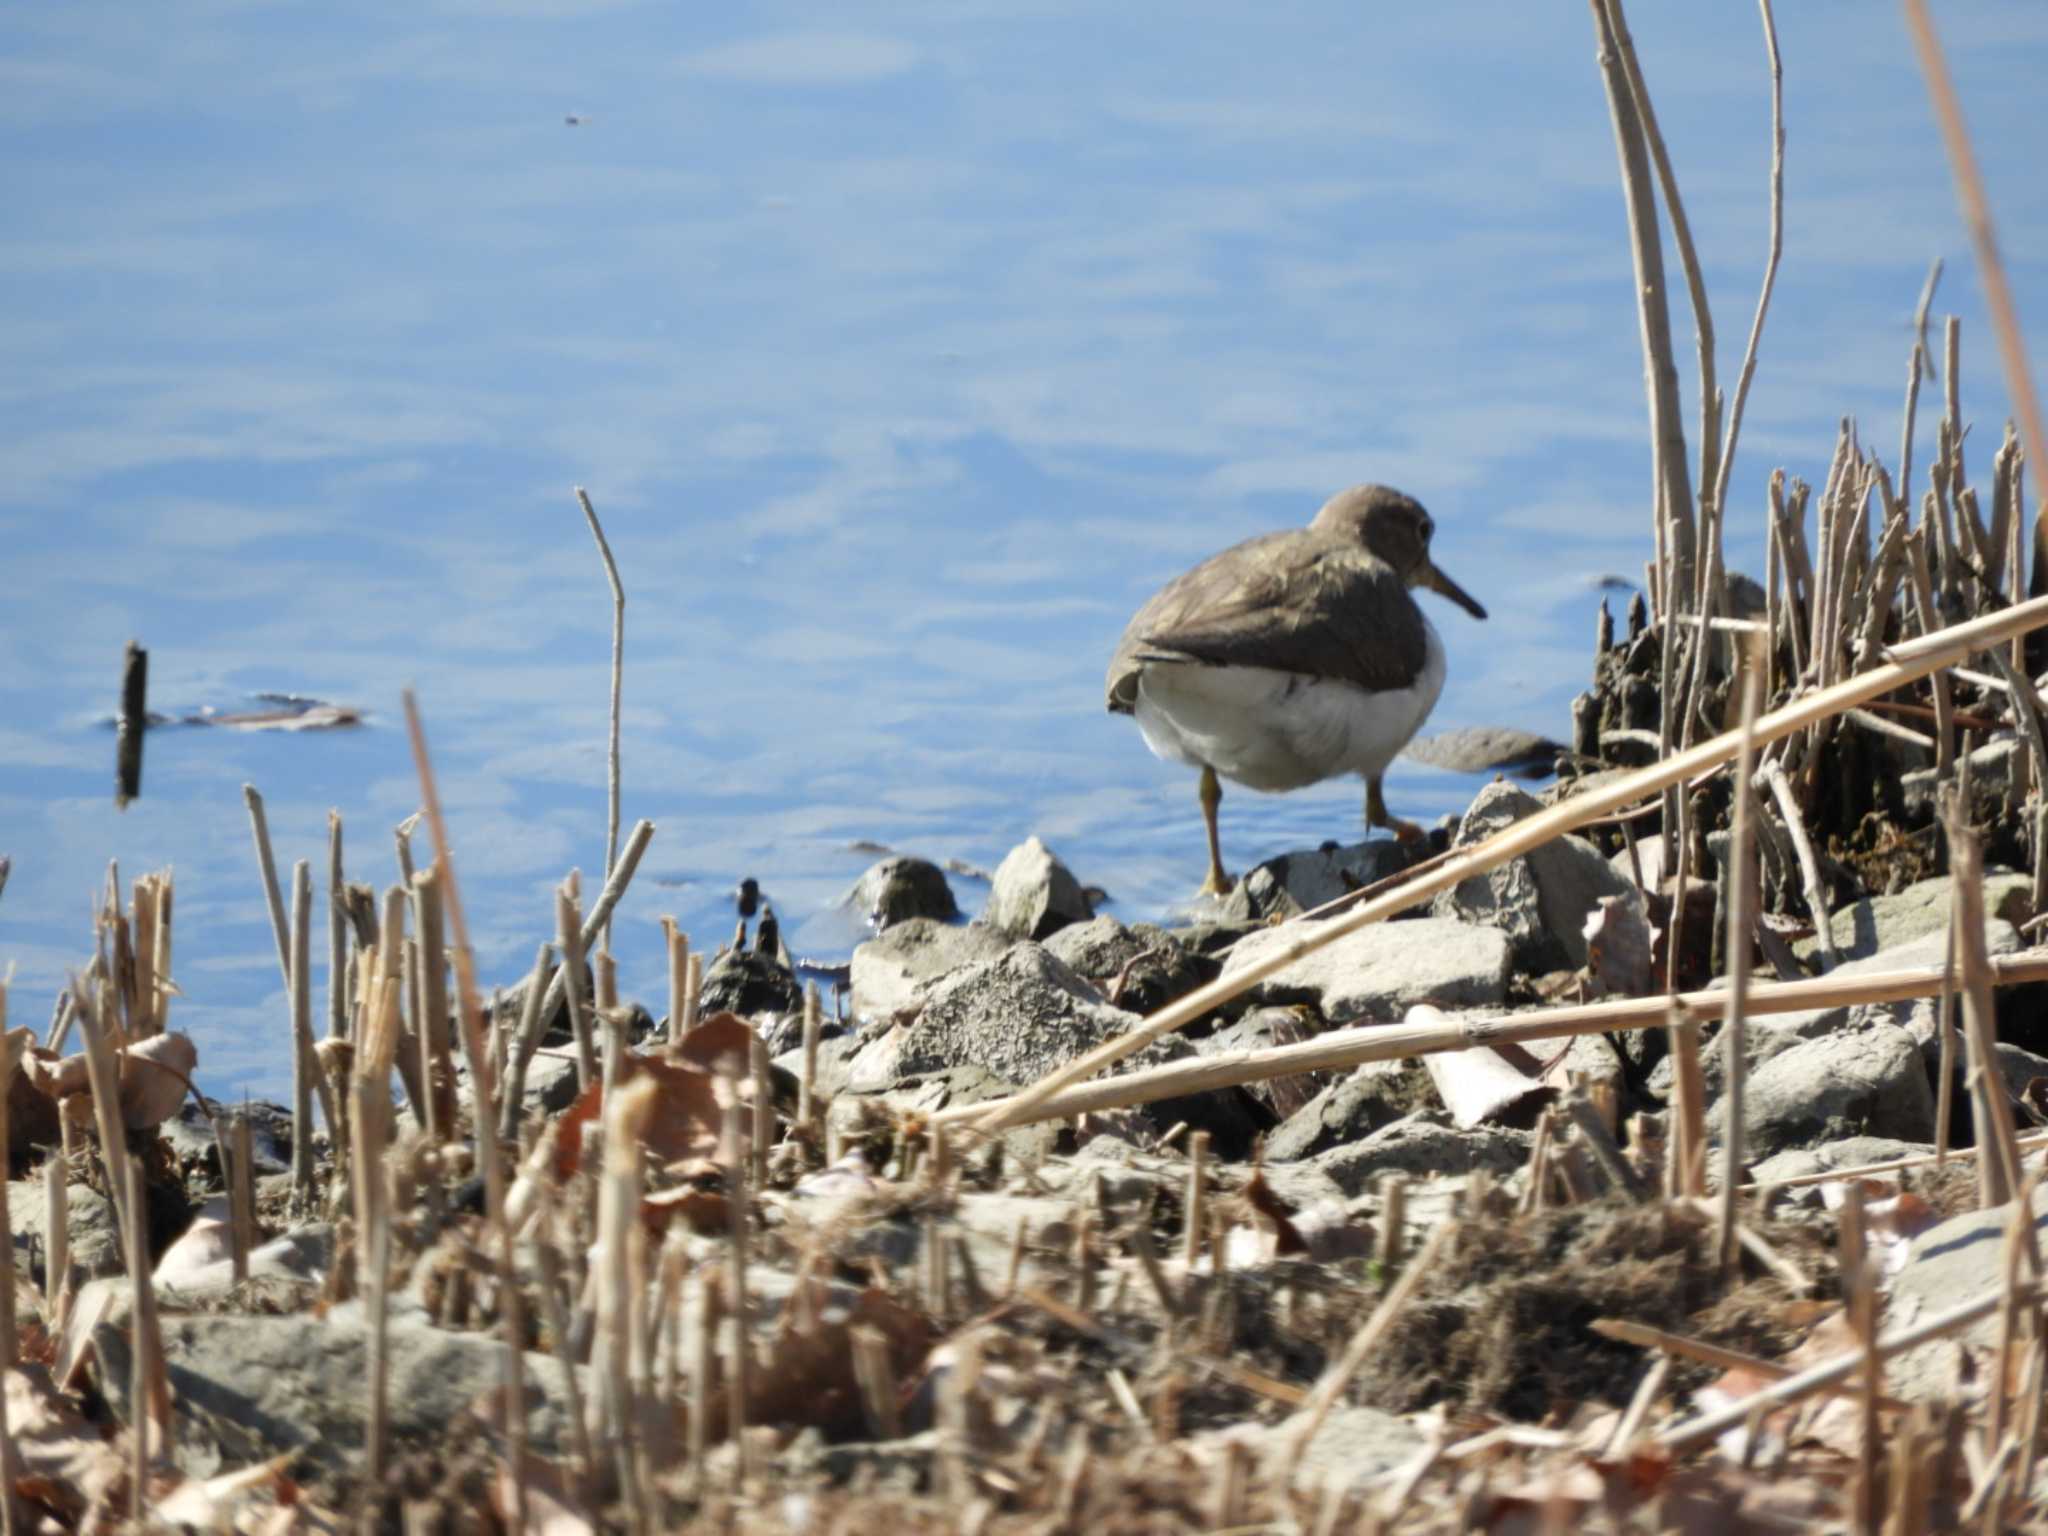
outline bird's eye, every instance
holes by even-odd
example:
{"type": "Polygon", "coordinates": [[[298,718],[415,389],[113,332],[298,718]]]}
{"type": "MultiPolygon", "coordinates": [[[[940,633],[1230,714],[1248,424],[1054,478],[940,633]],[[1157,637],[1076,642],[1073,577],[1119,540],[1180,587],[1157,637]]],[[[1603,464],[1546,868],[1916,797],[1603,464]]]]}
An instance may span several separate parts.
{"type": "Polygon", "coordinates": [[[1426,542],[1433,537],[1433,522],[1426,516],[1420,520],[1419,531],[1422,540],[1426,542]]]}

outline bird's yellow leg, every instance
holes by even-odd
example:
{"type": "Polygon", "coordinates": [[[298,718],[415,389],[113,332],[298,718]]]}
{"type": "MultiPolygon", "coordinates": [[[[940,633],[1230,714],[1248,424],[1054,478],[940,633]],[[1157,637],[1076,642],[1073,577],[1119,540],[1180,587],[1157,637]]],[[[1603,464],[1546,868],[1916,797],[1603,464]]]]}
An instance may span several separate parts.
{"type": "Polygon", "coordinates": [[[1203,814],[1208,844],[1209,864],[1207,876],[1198,894],[1221,896],[1229,891],[1232,883],[1221,864],[1217,815],[1222,793],[1219,780],[1213,768],[1205,765],[1198,784],[1198,798],[1203,814]]]}
{"type": "Polygon", "coordinates": [[[1369,826],[1385,828],[1392,831],[1397,839],[1405,844],[1417,842],[1427,835],[1417,824],[1390,815],[1383,798],[1381,777],[1376,775],[1367,778],[1366,817],[1369,826]]]}

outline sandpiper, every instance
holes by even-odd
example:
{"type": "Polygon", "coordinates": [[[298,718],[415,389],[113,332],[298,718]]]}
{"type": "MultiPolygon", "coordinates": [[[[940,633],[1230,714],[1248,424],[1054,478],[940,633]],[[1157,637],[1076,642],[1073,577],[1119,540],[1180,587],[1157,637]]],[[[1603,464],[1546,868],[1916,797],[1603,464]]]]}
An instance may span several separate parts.
{"type": "Polygon", "coordinates": [[[1198,794],[1207,832],[1209,867],[1203,894],[1227,891],[1218,842],[1219,775],[1258,790],[1279,793],[1353,771],[1366,777],[1366,821],[1408,842],[1423,835],[1418,827],[1388,815],[1381,789],[1385,769],[1425,721],[1442,688],[1447,667],[1441,640],[1409,590],[1427,586],[1484,620],[1486,610],[1431,562],[1432,519],[1414,499],[1384,486],[1362,485],[1339,493],[1323,505],[1307,528],[1257,536],[1221,552],[1172,581],[1137,611],[1117,646],[1105,679],[1108,709],[1134,715],[1153,754],[1201,769],[1198,794]]]}

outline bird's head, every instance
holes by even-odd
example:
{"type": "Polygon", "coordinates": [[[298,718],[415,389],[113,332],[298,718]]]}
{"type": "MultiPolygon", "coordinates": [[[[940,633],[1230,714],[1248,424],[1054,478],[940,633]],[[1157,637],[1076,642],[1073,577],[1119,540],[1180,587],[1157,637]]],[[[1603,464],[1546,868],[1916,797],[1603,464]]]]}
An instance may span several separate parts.
{"type": "Polygon", "coordinates": [[[1424,508],[1411,497],[1383,485],[1361,485],[1339,493],[1321,507],[1311,525],[1315,530],[1353,539],[1397,573],[1408,588],[1423,587],[1447,597],[1483,621],[1487,616],[1485,609],[1433,563],[1429,550],[1435,524],[1424,508]]]}

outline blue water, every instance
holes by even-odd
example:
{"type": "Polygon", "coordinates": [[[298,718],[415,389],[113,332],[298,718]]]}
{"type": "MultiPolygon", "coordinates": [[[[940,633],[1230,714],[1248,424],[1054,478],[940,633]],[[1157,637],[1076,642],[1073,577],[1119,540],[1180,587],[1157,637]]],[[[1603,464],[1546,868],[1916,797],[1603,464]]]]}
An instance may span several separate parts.
{"type": "MultiPolygon", "coordinates": [[[[89,904],[107,865],[177,871],[175,1023],[195,1035],[209,1092],[279,1094],[287,1078],[285,1008],[239,788],[264,790],[280,859],[324,861],[327,810],[344,812],[354,878],[393,879],[390,828],[418,806],[398,697],[419,690],[452,824],[458,871],[486,978],[515,976],[552,925],[549,889],[573,865],[593,890],[603,858],[609,592],[570,486],[592,489],[628,588],[623,812],[660,828],[616,929],[625,986],[660,1003],[657,917],[673,912],[702,944],[729,933],[731,883],[758,876],[805,952],[842,955],[855,936],[832,905],[868,861],[854,839],[988,866],[1037,831],[1128,917],[1156,917],[1190,894],[1203,865],[1192,782],[1101,709],[1101,669],[1127,615],[1167,576],[1248,533],[1303,521],[1329,492],[1363,478],[1401,485],[1437,513],[1439,563],[1490,608],[1485,626],[1431,597],[1451,676],[1433,726],[1499,721],[1560,734],[1587,671],[1598,576],[1637,576],[1649,552],[1641,367],[1612,141],[1583,7],[1286,7],[895,4],[866,12],[534,4],[498,6],[12,8],[0,21],[6,227],[0,250],[0,849],[15,865],[0,904],[0,971],[13,965],[12,1020],[37,1024],[90,943],[89,904]],[[140,802],[113,810],[111,711],[126,640],[149,646],[156,706],[236,708],[260,690],[300,692],[371,711],[364,730],[316,735],[152,734],[140,802]]],[[[1767,471],[1822,475],[1839,415],[1895,445],[1911,312],[1930,259],[1949,262],[1935,311],[1962,314],[1974,463],[1985,466],[2006,410],[1966,244],[1898,15],[1883,6],[1782,6],[1789,145],[1785,258],[1734,480],[1734,562],[1754,567],[1767,471]]],[[[1706,264],[1731,385],[1766,249],[1767,83],[1752,9],[1637,5],[1634,25],[1706,264]]],[[[2033,85],[2048,64],[2048,12],[1987,2],[1940,7],[2036,354],[2048,357],[2048,195],[2033,85]]],[[[1276,798],[1226,794],[1225,856],[1233,866],[1360,828],[1356,784],[1276,798]]],[[[1471,781],[1396,767],[1388,797],[1410,818],[1459,810],[1471,781]]]]}

